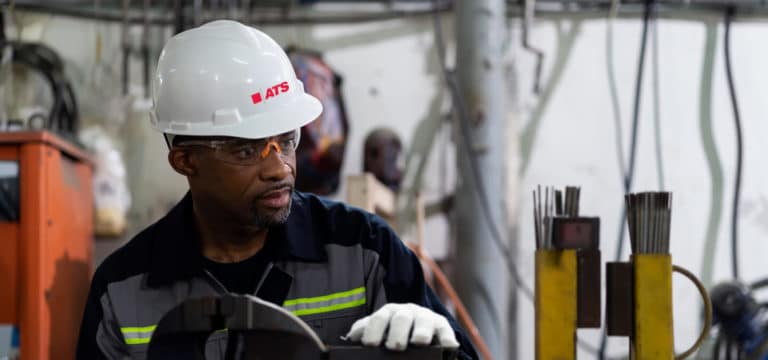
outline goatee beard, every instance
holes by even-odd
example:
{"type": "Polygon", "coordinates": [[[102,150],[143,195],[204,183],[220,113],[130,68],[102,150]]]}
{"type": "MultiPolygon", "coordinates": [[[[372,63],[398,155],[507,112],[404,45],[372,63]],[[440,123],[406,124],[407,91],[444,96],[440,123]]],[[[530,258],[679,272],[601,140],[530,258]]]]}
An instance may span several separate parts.
{"type": "Polygon", "coordinates": [[[266,214],[257,210],[259,209],[254,209],[255,215],[255,220],[254,218],[255,225],[259,228],[266,228],[274,226],[279,225],[285,224],[290,214],[292,202],[292,197],[289,201],[287,206],[276,211],[266,214]]]}

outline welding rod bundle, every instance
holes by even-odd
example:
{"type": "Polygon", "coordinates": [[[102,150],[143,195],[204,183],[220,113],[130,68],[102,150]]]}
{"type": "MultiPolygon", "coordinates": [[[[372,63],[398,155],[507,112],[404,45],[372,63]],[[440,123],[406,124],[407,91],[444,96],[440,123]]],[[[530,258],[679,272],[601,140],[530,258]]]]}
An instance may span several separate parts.
{"type": "Polygon", "coordinates": [[[580,187],[565,187],[564,192],[551,187],[538,187],[533,192],[533,210],[536,245],[535,270],[535,308],[536,330],[535,339],[536,359],[575,359],[576,333],[577,328],[599,328],[601,324],[601,270],[599,246],[599,218],[579,216],[580,187]]]}
{"type": "Polygon", "coordinates": [[[542,190],[540,185],[533,192],[534,214],[534,224],[536,244],[536,249],[551,249],[555,248],[554,239],[556,235],[554,232],[554,224],[556,217],[574,218],[578,218],[579,212],[580,187],[568,186],[565,189],[565,201],[563,201],[562,191],[549,186],[544,188],[544,195],[542,203],[542,190]]]}
{"type": "Polygon", "coordinates": [[[633,194],[626,194],[625,199],[627,210],[627,219],[629,230],[632,254],[669,254],[671,210],[672,193],[666,192],[644,192],[633,194]]]}
{"type": "Polygon", "coordinates": [[[672,194],[668,192],[643,192],[626,194],[625,199],[632,254],[629,262],[610,262],[606,264],[606,328],[608,336],[625,336],[630,338],[630,357],[635,360],[664,360],[683,359],[695,352],[709,331],[709,321],[707,320],[698,341],[684,353],[676,356],[674,350],[672,290],[672,271],[683,274],[696,284],[704,300],[708,320],[711,313],[707,293],[698,280],[688,271],[672,264],[672,258],[669,252],[672,194]]]}

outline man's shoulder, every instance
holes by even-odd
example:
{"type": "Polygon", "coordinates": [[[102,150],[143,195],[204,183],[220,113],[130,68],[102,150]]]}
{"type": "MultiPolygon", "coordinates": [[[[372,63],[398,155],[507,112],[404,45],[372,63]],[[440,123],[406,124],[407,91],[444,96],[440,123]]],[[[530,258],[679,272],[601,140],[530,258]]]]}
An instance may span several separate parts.
{"type": "Polygon", "coordinates": [[[361,227],[367,227],[373,230],[385,229],[391,231],[389,225],[380,217],[367,211],[347,204],[343,202],[332,200],[315,194],[296,192],[296,199],[299,203],[298,206],[300,210],[309,216],[315,224],[321,224],[333,227],[350,228],[358,229],[361,227]]]}
{"type": "Polygon", "coordinates": [[[153,235],[157,224],[153,224],[146,228],[123,245],[106,257],[97,268],[95,278],[102,282],[106,285],[110,283],[120,281],[127,278],[144,273],[149,271],[151,255],[153,250],[154,237],[153,235]]]}
{"type": "Polygon", "coordinates": [[[399,243],[399,239],[385,220],[378,216],[362,209],[343,203],[312,194],[296,192],[296,198],[304,220],[308,220],[310,224],[303,224],[299,226],[307,226],[320,234],[326,244],[334,244],[350,246],[359,244],[369,249],[378,249],[384,246],[389,246],[389,242],[395,240],[399,243]]]}
{"type": "Polygon", "coordinates": [[[185,239],[189,236],[188,231],[191,225],[187,218],[192,206],[191,196],[188,192],[184,198],[163,217],[137,234],[132,239],[109,255],[99,266],[94,277],[94,281],[100,281],[104,283],[111,283],[153,271],[160,265],[165,269],[174,269],[184,259],[184,255],[179,247],[179,241],[185,239]]]}

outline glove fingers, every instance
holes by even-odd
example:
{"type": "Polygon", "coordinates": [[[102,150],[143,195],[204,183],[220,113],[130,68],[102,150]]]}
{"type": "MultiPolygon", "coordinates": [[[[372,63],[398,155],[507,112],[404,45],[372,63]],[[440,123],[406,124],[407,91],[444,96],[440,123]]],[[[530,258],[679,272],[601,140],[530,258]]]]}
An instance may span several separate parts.
{"type": "Polygon", "coordinates": [[[358,320],[351,326],[350,330],[347,334],[343,339],[348,340],[354,342],[358,342],[362,337],[364,331],[368,324],[370,316],[358,320]]]}
{"type": "Polygon", "coordinates": [[[405,350],[408,344],[408,339],[411,328],[414,322],[414,311],[412,307],[403,307],[395,311],[390,321],[386,344],[385,347],[391,350],[401,351],[405,350]]]}
{"type": "Polygon", "coordinates": [[[456,338],[455,333],[449,322],[444,317],[440,317],[437,329],[437,335],[439,343],[441,346],[454,349],[460,346],[456,338]]]}
{"type": "Polygon", "coordinates": [[[417,312],[415,318],[410,343],[417,345],[426,346],[430,344],[434,334],[435,328],[435,316],[430,312],[417,312]]]}
{"type": "Polygon", "coordinates": [[[371,315],[358,320],[353,324],[345,338],[354,342],[360,341],[364,346],[380,346],[389,328],[385,345],[389,350],[401,351],[407,348],[410,332],[410,343],[419,346],[426,346],[431,344],[432,340],[436,335],[440,345],[449,348],[458,348],[460,345],[450,324],[446,318],[438,314],[414,304],[387,304],[371,315]]]}
{"type": "Polygon", "coordinates": [[[392,316],[393,308],[388,304],[369,316],[369,321],[363,332],[362,338],[361,340],[363,345],[368,346],[379,346],[383,340],[384,334],[392,316]]]}

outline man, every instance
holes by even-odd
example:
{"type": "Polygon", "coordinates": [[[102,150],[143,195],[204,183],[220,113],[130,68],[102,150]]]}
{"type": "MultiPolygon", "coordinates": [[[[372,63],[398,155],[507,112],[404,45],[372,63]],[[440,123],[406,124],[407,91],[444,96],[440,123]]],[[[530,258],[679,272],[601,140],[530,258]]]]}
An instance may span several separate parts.
{"type": "MultiPolygon", "coordinates": [[[[294,151],[299,141],[299,128],[315,119],[323,109],[315,98],[305,93],[282,49],[268,35],[233,21],[216,21],[170,38],[160,57],[155,81],[152,125],[164,134],[170,149],[167,160],[174,170],[187,178],[191,190],[175,208],[102,262],[94,275],[78,343],[78,359],[144,358],[156,324],[166,312],[186,299],[230,293],[252,294],[286,308],[311,325],[325,343],[361,342],[365,345],[404,350],[409,344],[426,345],[434,340],[446,347],[458,347],[461,358],[477,358],[471,344],[425,283],[419,262],[384,222],[371,214],[293,190],[296,172],[294,151]]],[[[223,358],[221,341],[226,338],[226,331],[212,335],[205,350],[209,359],[223,358]]]]}

